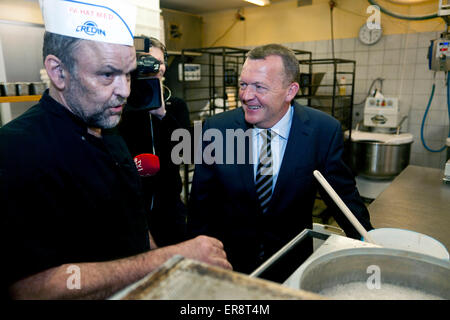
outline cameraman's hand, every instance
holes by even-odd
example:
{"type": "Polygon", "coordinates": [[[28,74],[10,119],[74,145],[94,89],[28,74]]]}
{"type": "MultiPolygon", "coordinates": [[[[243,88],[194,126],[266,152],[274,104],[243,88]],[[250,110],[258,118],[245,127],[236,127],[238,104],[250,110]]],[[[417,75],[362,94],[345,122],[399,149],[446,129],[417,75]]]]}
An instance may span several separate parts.
{"type": "Polygon", "coordinates": [[[151,114],[159,118],[160,119],[164,118],[165,114],[166,114],[166,110],[164,104],[163,102],[163,104],[160,108],[151,110],[150,113],[151,114]]]}
{"type": "Polygon", "coordinates": [[[163,84],[160,77],[160,84],[161,92],[161,98],[162,104],[160,108],[154,109],[148,112],[157,117],[161,120],[165,116],[166,112],[165,105],[163,89],[163,84]]]}

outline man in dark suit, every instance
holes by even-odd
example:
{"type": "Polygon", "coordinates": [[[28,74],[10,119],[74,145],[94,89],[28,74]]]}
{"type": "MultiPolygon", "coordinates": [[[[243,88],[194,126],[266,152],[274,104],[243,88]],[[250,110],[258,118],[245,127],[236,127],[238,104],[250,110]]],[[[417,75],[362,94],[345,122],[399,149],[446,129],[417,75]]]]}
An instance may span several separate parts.
{"type": "MultiPolygon", "coordinates": [[[[320,111],[293,102],[299,88],[297,81],[299,74],[298,62],[292,51],[280,45],[272,44],[255,48],[248,53],[240,77],[240,99],[243,107],[208,118],[203,127],[204,133],[212,128],[220,131],[226,137],[226,129],[240,129],[249,133],[244,144],[237,133],[232,140],[226,140],[227,146],[223,148],[223,159],[234,159],[233,165],[228,161],[196,164],[191,193],[188,228],[192,234],[205,234],[214,236],[222,241],[229,260],[235,271],[250,273],[299,233],[306,228],[312,228],[312,211],[317,191],[319,191],[336,220],[349,237],[360,238],[359,234],[316,181],[313,175],[314,170],[320,171],[366,229],[372,229],[369,218],[369,214],[356,189],[354,178],[342,159],[343,139],[340,123],[332,117],[320,111]],[[238,164],[239,152],[245,154],[246,163],[238,164]],[[230,150],[235,151],[231,157],[230,150]]],[[[211,149],[205,149],[207,142],[203,142],[204,152],[211,149]]]]}

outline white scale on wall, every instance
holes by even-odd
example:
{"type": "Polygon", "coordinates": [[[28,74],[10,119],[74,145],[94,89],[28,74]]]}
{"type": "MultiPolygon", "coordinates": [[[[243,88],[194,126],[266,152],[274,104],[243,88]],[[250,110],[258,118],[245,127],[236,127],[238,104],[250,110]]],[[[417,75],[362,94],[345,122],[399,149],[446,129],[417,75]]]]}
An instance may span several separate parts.
{"type": "MultiPolygon", "coordinates": [[[[199,64],[193,64],[185,63],[184,66],[184,81],[200,81],[201,79],[201,65],[199,64]]],[[[179,81],[183,81],[183,64],[179,62],[178,67],[178,71],[179,81]]]]}

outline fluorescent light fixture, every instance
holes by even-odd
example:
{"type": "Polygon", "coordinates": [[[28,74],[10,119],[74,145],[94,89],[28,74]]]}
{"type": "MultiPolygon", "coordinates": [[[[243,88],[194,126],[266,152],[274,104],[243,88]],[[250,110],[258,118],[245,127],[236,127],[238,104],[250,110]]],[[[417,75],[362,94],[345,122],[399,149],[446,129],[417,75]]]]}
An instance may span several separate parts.
{"type": "Polygon", "coordinates": [[[244,1],[260,6],[265,6],[270,4],[270,0],[244,0],[244,1]]]}

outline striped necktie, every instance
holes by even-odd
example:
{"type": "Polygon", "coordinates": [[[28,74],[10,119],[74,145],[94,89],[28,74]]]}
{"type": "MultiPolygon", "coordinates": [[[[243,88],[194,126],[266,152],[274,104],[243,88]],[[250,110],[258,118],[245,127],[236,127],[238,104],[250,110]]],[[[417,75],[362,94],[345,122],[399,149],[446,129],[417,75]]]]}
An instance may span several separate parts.
{"type": "Polygon", "coordinates": [[[261,208],[263,213],[266,213],[269,205],[272,194],[273,168],[272,156],[271,147],[271,130],[262,130],[260,133],[262,139],[262,143],[257,170],[255,182],[256,186],[257,194],[261,208]]]}

